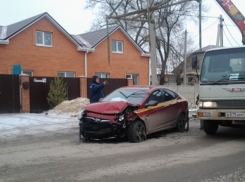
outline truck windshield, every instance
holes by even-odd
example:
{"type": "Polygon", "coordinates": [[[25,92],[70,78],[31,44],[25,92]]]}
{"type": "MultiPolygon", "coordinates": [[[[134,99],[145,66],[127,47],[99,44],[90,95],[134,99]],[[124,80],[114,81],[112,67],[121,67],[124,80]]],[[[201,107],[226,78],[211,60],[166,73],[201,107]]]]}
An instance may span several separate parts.
{"type": "Polygon", "coordinates": [[[203,61],[202,66],[200,77],[200,81],[203,83],[211,83],[213,84],[222,82],[229,83],[245,81],[245,47],[241,47],[243,48],[236,48],[217,50],[209,51],[205,53],[203,61]]]}

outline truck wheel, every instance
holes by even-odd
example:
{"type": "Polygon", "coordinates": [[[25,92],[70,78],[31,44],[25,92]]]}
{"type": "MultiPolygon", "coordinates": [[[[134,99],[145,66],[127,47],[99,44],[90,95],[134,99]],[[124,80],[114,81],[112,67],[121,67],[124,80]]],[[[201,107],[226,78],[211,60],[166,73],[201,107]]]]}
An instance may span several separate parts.
{"type": "Polygon", "coordinates": [[[129,125],[128,132],[128,140],[132,143],[136,143],[141,142],[145,140],[146,140],[146,132],[145,125],[140,121],[136,121],[134,122],[129,125]]]}
{"type": "Polygon", "coordinates": [[[209,135],[213,135],[216,134],[217,130],[218,130],[218,127],[219,125],[217,121],[209,120],[203,120],[203,124],[205,133],[209,135]]]}

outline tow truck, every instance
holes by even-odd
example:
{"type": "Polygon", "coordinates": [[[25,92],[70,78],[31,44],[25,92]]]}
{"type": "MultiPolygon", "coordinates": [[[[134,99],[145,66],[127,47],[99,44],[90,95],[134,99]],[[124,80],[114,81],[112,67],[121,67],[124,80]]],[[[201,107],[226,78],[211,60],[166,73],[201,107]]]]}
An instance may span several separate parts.
{"type": "MultiPolygon", "coordinates": [[[[200,76],[199,99],[199,108],[197,111],[197,115],[203,124],[203,128],[206,134],[211,135],[216,134],[219,126],[238,127],[245,127],[245,46],[239,46],[241,47],[223,48],[212,49],[205,52],[203,59],[200,76]]],[[[241,12],[236,7],[231,0],[216,0],[218,3],[230,17],[239,28],[242,34],[242,43],[245,44],[245,19],[241,12]]]]}

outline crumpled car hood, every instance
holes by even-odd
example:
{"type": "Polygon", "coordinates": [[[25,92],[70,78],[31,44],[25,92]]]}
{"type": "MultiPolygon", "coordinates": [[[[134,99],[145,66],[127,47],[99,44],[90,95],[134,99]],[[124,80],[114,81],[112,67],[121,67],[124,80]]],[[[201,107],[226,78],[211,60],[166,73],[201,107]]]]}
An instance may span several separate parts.
{"type": "Polygon", "coordinates": [[[111,102],[100,102],[87,105],[83,107],[84,110],[97,113],[110,114],[114,114],[121,113],[128,105],[128,103],[124,101],[115,101],[111,102]]]}

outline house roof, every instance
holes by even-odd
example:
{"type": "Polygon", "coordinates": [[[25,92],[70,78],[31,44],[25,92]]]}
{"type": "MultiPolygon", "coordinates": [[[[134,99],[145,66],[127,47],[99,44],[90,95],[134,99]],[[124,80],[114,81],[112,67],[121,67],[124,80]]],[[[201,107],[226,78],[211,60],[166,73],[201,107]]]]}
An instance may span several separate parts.
{"type": "Polygon", "coordinates": [[[108,28],[108,34],[107,32],[107,28],[102,29],[77,35],[72,35],[74,39],[76,39],[78,42],[81,41],[85,42],[85,44],[87,47],[88,48],[93,48],[93,49],[97,46],[103,41],[106,40],[107,36],[107,34],[111,35],[113,33],[118,30],[122,31],[122,32],[131,42],[141,53],[142,56],[146,56],[149,57],[150,55],[150,54],[145,52],[132,38],[121,26],[113,26],[108,28]]]}
{"type": "MultiPolygon", "coordinates": [[[[105,29],[96,30],[96,31],[89,32],[82,34],[76,35],[76,37],[81,38],[87,41],[90,44],[87,46],[91,46],[93,48],[95,47],[100,43],[107,38],[107,28],[103,28],[105,29]]],[[[110,35],[120,27],[118,26],[112,26],[114,27],[109,27],[108,30],[108,34],[110,35]]]]}
{"type": "Polygon", "coordinates": [[[44,13],[37,15],[33,17],[27,19],[13,24],[6,26],[7,28],[6,36],[5,39],[9,39],[10,37],[16,33],[20,32],[23,29],[25,29],[25,27],[33,23],[37,20],[44,15],[46,14],[44,13]]]}
{"type": "Polygon", "coordinates": [[[83,47],[85,44],[81,42],[78,42],[60,25],[46,12],[41,14],[40,14],[24,20],[7,26],[1,26],[0,31],[0,40],[4,40],[8,41],[10,39],[14,36],[21,32],[41,19],[45,17],[49,19],[57,28],[65,34],[65,36],[73,42],[79,49],[79,47],[83,47]]]}
{"type": "MultiPolygon", "coordinates": [[[[45,17],[49,19],[58,29],[64,33],[66,37],[72,41],[77,47],[78,51],[94,51],[94,48],[107,38],[107,28],[82,34],[76,35],[72,35],[70,34],[46,12],[41,14],[40,14],[24,20],[7,26],[0,26],[0,44],[8,44],[10,39],[14,36],[21,32],[41,19],[45,17]]],[[[131,37],[121,26],[113,26],[108,28],[108,30],[109,36],[117,30],[120,29],[122,32],[131,42],[141,53],[142,56],[150,57],[150,54],[145,52],[131,37]]]]}

